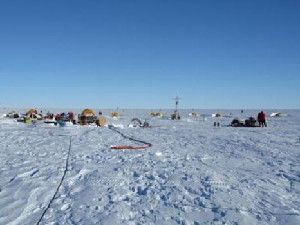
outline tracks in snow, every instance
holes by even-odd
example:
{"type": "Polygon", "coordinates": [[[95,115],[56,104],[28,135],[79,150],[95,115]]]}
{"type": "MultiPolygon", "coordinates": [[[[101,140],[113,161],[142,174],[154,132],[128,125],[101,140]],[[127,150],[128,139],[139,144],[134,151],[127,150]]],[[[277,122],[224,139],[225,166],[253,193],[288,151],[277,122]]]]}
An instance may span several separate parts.
{"type": "MultiPolygon", "coordinates": [[[[70,137],[69,145],[64,169],[63,174],[58,185],[54,194],[50,200],[46,208],[45,208],[36,225],[39,225],[42,221],[48,210],[50,209],[51,205],[56,198],[61,187],[64,181],[68,170],[71,152],[72,146],[72,136],[64,135],[60,135],[58,136],[63,136],[70,137]]],[[[117,133],[122,136],[122,137],[131,141],[132,141],[144,144],[151,148],[152,144],[144,141],[140,140],[127,136],[118,130],[113,128],[114,127],[110,126],[108,128],[116,133],[117,133]]],[[[92,130],[88,130],[79,136],[83,136],[86,135],[91,132],[95,130],[96,129],[90,129],[92,130]]],[[[36,172],[32,173],[35,174],[36,172]]]]}
{"type": "Polygon", "coordinates": [[[43,212],[41,216],[36,224],[37,225],[39,225],[43,219],[48,210],[51,206],[52,203],[56,197],[63,182],[67,173],[69,162],[70,154],[72,146],[72,137],[71,135],[69,145],[68,152],[67,156],[64,170],[63,175],[55,192],[53,196],[49,202],[47,206],[43,212]]]}

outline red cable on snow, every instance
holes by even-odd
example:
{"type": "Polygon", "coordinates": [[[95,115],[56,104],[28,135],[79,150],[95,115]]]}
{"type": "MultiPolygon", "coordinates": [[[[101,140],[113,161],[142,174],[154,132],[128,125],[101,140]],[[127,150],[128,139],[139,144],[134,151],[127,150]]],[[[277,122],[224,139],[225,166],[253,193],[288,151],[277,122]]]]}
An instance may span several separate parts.
{"type": "Polygon", "coordinates": [[[144,144],[144,146],[137,146],[123,145],[115,146],[111,146],[111,149],[118,150],[140,150],[148,148],[152,146],[152,144],[144,141],[135,139],[131,137],[129,137],[123,134],[123,133],[116,129],[112,126],[108,126],[109,129],[119,134],[124,138],[132,141],[137,142],[144,144]]]}
{"type": "Polygon", "coordinates": [[[142,146],[130,146],[124,145],[120,145],[118,146],[111,146],[111,149],[118,150],[138,150],[145,149],[151,147],[150,145],[142,146]]]}

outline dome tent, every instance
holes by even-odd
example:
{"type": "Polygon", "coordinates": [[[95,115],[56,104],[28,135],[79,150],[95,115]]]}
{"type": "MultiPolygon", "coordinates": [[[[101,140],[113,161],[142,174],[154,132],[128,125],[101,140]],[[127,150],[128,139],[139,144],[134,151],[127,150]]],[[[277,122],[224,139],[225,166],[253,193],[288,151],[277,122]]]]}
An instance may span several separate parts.
{"type": "Polygon", "coordinates": [[[136,127],[141,127],[142,125],[142,124],[141,120],[137,118],[133,118],[131,121],[131,124],[130,122],[129,126],[136,127]]]}
{"type": "Polygon", "coordinates": [[[194,118],[199,116],[199,114],[197,112],[193,111],[187,115],[189,115],[189,117],[193,117],[194,118]]]}
{"type": "Polygon", "coordinates": [[[111,117],[114,118],[119,118],[120,117],[120,113],[115,111],[113,112],[111,112],[111,117]]]}
{"type": "Polygon", "coordinates": [[[96,120],[96,125],[99,127],[104,127],[107,123],[107,121],[105,117],[101,116],[96,120]]]}
{"type": "Polygon", "coordinates": [[[84,109],[80,115],[78,117],[80,118],[78,118],[81,125],[85,125],[87,124],[96,122],[97,118],[97,117],[93,110],[89,109],[84,109]]]}
{"type": "Polygon", "coordinates": [[[287,115],[280,112],[273,112],[275,113],[271,113],[270,116],[271,117],[281,117],[287,115]]]}
{"type": "Polygon", "coordinates": [[[84,109],[81,114],[83,116],[88,116],[86,117],[91,116],[95,116],[96,115],[93,110],[86,108],[88,109],[84,109]]]}
{"type": "Polygon", "coordinates": [[[173,114],[171,114],[171,120],[180,120],[181,118],[178,111],[175,110],[173,114]]]}
{"type": "Polygon", "coordinates": [[[42,115],[37,113],[39,112],[35,109],[33,108],[29,109],[26,113],[26,117],[36,120],[42,120],[42,115]]]}
{"type": "Polygon", "coordinates": [[[223,117],[223,113],[218,113],[220,112],[212,114],[212,117],[223,117]]]}
{"type": "Polygon", "coordinates": [[[32,108],[30,109],[26,112],[27,117],[28,116],[36,115],[37,114],[37,110],[33,108],[32,108]]]}
{"type": "Polygon", "coordinates": [[[150,116],[155,117],[163,117],[163,113],[161,112],[150,112],[150,116]]]}

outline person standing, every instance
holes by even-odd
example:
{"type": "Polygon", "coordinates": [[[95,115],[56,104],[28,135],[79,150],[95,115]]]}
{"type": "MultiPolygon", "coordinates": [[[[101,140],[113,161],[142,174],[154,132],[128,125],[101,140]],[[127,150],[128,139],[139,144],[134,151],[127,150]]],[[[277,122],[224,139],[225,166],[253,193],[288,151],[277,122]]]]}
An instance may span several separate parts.
{"type": "Polygon", "coordinates": [[[259,123],[259,126],[262,127],[267,127],[266,120],[266,115],[262,110],[258,115],[257,119],[259,123]]]}

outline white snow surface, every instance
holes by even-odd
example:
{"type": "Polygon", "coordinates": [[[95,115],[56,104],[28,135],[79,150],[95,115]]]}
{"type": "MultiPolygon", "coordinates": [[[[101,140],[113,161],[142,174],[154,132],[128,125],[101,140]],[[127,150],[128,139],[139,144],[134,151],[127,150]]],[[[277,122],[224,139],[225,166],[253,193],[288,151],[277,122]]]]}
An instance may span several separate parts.
{"type": "MultiPolygon", "coordinates": [[[[225,111],[232,118],[200,118],[196,120],[188,118],[189,110],[181,112],[182,121],[164,120],[147,116],[150,110],[122,110],[120,120],[107,120],[125,135],[151,143],[153,146],[144,150],[111,150],[110,145],[141,145],[125,138],[107,127],[99,128],[92,126],[73,126],[65,127],[53,126],[41,123],[30,125],[19,123],[12,119],[0,118],[0,225],[35,225],[46,210],[40,224],[58,225],[63,224],[84,224],[88,225],[99,224],[126,224],[130,225],[147,224],[159,224],[163,225],[174,224],[189,225],[212,224],[243,224],[247,225],[258,224],[300,224],[300,110],[286,110],[287,117],[268,118],[268,128],[238,128],[226,127],[235,116],[242,118],[256,114],[260,111],[250,111],[240,115],[238,111],[225,111]],[[128,124],[133,117],[147,120],[153,128],[129,128],[128,124]],[[48,210],[46,208],[53,197],[64,173],[69,147],[70,147],[69,163],[64,180],[48,210]],[[213,127],[213,121],[221,122],[221,127],[213,127]]],[[[202,109],[201,113],[211,115],[212,111],[202,109]]],[[[7,113],[9,109],[0,109],[0,115],[7,113]]],[[[107,110],[103,115],[109,115],[107,110]]]]}

